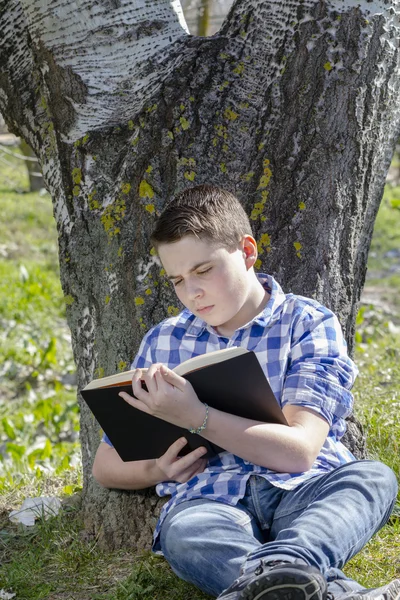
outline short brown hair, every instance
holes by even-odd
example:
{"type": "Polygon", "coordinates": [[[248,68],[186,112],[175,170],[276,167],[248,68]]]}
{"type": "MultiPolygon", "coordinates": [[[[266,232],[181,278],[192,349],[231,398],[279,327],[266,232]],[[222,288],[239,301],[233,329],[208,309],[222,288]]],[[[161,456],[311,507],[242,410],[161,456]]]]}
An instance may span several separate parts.
{"type": "Polygon", "coordinates": [[[230,249],[236,248],[244,235],[253,233],[248,216],[237,198],[228,191],[215,186],[203,184],[185,190],[177,195],[164,209],[158,219],[151,237],[151,243],[157,248],[162,243],[172,243],[178,241],[187,235],[192,235],[198,238],[208,240],[213,243],[217,243],[230,249]]]}

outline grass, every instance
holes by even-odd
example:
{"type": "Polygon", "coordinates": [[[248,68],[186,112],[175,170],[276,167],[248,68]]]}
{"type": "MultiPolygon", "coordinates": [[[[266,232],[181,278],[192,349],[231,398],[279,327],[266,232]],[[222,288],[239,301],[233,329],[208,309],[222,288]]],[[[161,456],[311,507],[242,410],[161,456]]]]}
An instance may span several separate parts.
{"type": "MultiPolygon", "coordinates": [[[[400,209],[400,186],[386,186],[384,195],[375,225],[368,264],[368,273],[361,306],[357,319],[355,360],[360,370],[353,390],[355,398],[355,413],[365,429],[369,457],[384,462],[392,468],[400,482],[400,422],[397,415],[400,407],[400,304],[399,296],[400,286],[400,209]]],[[[390,521],[345,568],[345,573],[368,587],[383,585],[392,579],[400,576],[400,508],[398,502],[390,521]]]]}
{"type": "Polygon", "coordinates": [[[385,189],[385,193],[375,225],[373,238],[370,251],[368,265],[370,281],[374,280],[376,274],[378,273],[381,279],[382,274],[390,280],[394,275],[394,281],[400,282],[400,268],[399,264],[400,252],[400,228],[394,226],[400,222],[400,186],[391,186],[387,185],[385,189]]]}
{"type": "Polygon", "coordinates": [[[49,521],[40,519],[34,527],[22,529],[23,526],[1,531],[0,542],[2,546],[2,562],[7,565],[7,576],[0,579],[1,584],[6,584],[8,589],[18,590],[18,598],[33,598],[37,599],[54,598],[96,597],[99,592],[103,592],[111,587],[115,581],[115,576],[122,573],[127,575],[131,568],[131,557],[118,552],[112,556],[97,549],[96,540],[86,541],[82,536],[82,528],[76,507],[65,504],[63,512],[49,521]],[[83,595],[77,590],[85,591],[83,595]]]}
{"type": "Polygon", "coordinates": [[[23,190],[28,182],[16,159],[14,169],[8,166],[0,171],[0,197],[3,218],[0,227],[1,246],[0,265],[0,439],[2,443],[0,466],[0,495],[38,482],[39,487],[47,476],[63,476],[66,490],[72,491],[81,485],[80,469],[79,418],[75,388],[75,368],[72,357],[70,333],[65,320],[65,307],[59,279],[56,234],[49,195],[16,192],[15,189],[23,190]],[[3,182],[8,182],[12,189],[4,189],[3,182]]]}
{"type": "MultiPolygon", "coordinates": [[[[79,503],[82,480],[78,435],[79,425],[75,391],[74,367],[58,270],[56,234],[49,195],[27,194],[27,178],[16,159],[6,157],[13,166],[0,165],[0,205],[3,217],[0,229],[0,589],[16,595],[16,600],[154,600],[203,600],[208,597],[176,577],[162,558],[146,553],[135,555],[127,551],[105,552],[99,548],[96,539],[87,537],[80,521],[79,503]],[[36,496],[59,496],[64,505],[58,516],[47,521],[42,518],[31,529],[11,523],[7,515],[27,498],[36,496]]],[[[387,188],[377,219],[371,251],[365,301],[358,316],[356,361],[361,369],[355,386],[356,412],[368,435],[369,455],[388,464],[400,475],[400,423],[397,417],[400,406],[400,304],[399,300],[400,280],[399,257],[395,252],[400,249],[400,188],[387,188]]],[[[383,584],[400,574],[400,511],[398,506],[391,520],[345,568],[345,573],[369,587],[383,584]]]]}

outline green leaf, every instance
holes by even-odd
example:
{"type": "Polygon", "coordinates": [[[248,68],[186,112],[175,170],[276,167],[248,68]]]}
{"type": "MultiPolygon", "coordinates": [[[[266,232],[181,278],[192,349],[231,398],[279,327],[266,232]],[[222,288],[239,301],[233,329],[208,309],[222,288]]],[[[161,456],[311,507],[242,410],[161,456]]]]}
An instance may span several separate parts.
{"type": "Polygon", "coordinates": [[[16,439],[16,434],[14,428],[9,420],[5,417],[2,419],[2,423],[5,433],[9,439],[14,440],[16,439]]]}
{"type": "Polygon", "coordinates": [[[390,198],[390,203],[391,207],[396,209],[400,209],[400,199],[398,198],[392,198],[391,200],[390,198]]]}
{"type": "Polygon", "coordinates": [[[15,444],[15,443],[10,442],[6,444],[6,451],[15,459],[19,460],[25,455],[26,451],[26,446],[22,445],[15,444]]]}
{"type": "Polygon", "coordinates": [[[359,310],[356,317],[356,326],[361,325],[364,321],[364,314],[366,309],[364,306],[359,309],[359,310]]]}
{"type": "Polygon", "coordinates": [[[42,454],[42,449],[37,449],[33,451],[27,456],[28,463],[30,468],[33,469],[35,465],[37,460],[41,458],[42,454]]]}
{"type": "Polygon", "coordinates": [[[70,461],[68,456],[64,456],[63,461],[62,459],[61,466],[62,470],[65,470],[69,468],[70,466],[70,461]]]}
{"type": "Polygon", "coordinates": [[[41,454],[41,457],[43,460],[52,456],[52,449],[53,451],[52,445],[49,439],[47,439],[44,447],[41,454]]]}
{"type": "Polygon", "coordinates": [[[49,365],[53,365],[57,364],[57,358],[56,354],[57,348],[57,343],[56,338],[52,337],[44,353],[43,359],[41,359],[49,365]]]}

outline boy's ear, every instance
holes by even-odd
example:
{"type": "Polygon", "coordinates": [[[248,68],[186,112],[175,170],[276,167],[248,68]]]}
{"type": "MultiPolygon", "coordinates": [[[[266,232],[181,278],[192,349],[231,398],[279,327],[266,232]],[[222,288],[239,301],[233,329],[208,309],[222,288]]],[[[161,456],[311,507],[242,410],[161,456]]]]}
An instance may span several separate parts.
{"type": "Polygon", "coordinates": [[[250,235],[246,235],[242,238],[241,245],[243,254],[247,268],[249,269],[254,266],[255,261],[256,262],[258,254],[257,244],[254,238],[250,235]]]}

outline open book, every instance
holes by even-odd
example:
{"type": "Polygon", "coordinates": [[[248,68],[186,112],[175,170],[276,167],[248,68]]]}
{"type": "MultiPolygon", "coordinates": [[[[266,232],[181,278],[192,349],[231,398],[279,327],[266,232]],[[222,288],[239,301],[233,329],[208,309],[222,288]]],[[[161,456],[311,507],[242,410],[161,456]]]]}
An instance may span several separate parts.
{"type": "MultiPolygon", "coordinates": [[[[182,376],[188,373],[206,366],[211,365],[248,352],[247,349],[239,347],[231,347],[196,356],[182,363],[173,369],[174,372],[182,376]]],[[[83,390],[88,390],[98,388],[129,384],[131,383],[134,370],[130,370],[98,379],[92,380],[83,390]]],[[[142,369],[144,372],[148,369],[142,369]]]]}
{"type": "MultiPolygon", "coordinates": [[[[175,372],[190,381],[200,400],[219,410],[258,421],[278,423],[287,425],[286,420],[260,365],[255,353],[240,347],[233,347],[197,356],[186,361],[174,368],[175,372]]],[[[184,436],[189,441],[181,453],[186,453],[200,446],[206,446],[209,457],[224,450],[197,434],[191,434],[188,430],[169,423],[133,407],[123,400],[118,394],[123,390],[133,395],[131,382],[133,371],[128,371],[92,381],[80,392],[123,461],[151,459],[160,457],[177,438],[184,436]]]]}

